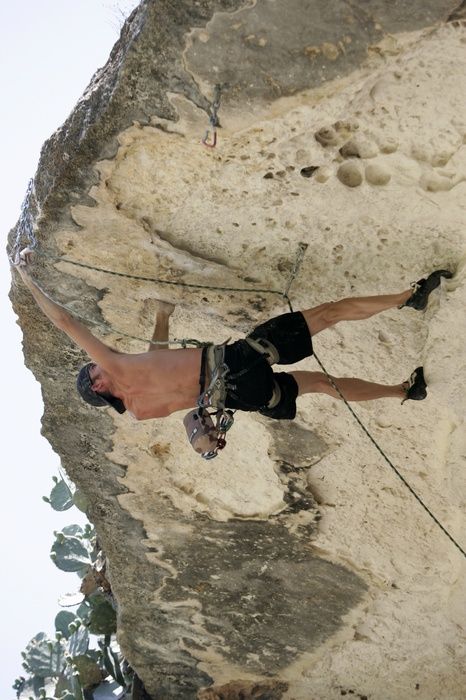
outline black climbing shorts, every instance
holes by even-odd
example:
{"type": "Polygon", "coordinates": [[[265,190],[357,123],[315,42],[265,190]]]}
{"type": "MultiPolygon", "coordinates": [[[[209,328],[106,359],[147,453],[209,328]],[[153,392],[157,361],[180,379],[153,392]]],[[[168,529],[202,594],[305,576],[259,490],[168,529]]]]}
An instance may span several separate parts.
{"type": "MultiPolygon", "coordinates": [[[[296,415],[296,400],[298,393],[298,384],[292,375],[284,372],[274,373],[266,358],[248,344],[246,340],[239,340],[225,347],[225,362],[230,371],[227,381],[231,386],[227,394],[226,407],[247,411],[257,411],[268,417],[276,419],[294,419],[296,415]],[[275,404],[271,409],[267,406],[272,399],[275,404]]],[[[274,346],[279,364],[292,364],[312,355],[312,340],[305,320],[301,312],[292,312],[272,319],[254,329],[248,336],[256,340],[264,339],[274,346]]]]}
{"type": "Polygon", "coordinates": [[[268,341],[276,348],[278,356],[277,364],[293,364],[313,354],[312,338],[302,312],[298,311],[277,316],[258,326],[247,335],[254,339],[258,339],[262,338],[268,341]]]}

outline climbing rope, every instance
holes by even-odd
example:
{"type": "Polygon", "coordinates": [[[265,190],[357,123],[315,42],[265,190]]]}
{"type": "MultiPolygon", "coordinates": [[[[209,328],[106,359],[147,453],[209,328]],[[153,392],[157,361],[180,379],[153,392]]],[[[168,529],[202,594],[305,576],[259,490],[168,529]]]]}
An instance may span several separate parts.
{"type": "Polygon", "coordinates": [[[180,345],[184,348],[190,345],[197,347],[203,347],[212,344],[208,341],[206,342],[195,339],[180,339],[174,338],[167,341],[156,341],[129,334],[121,330],[104,323],[82,315],[77,312],[68,305],[62,303],[54,300],[56,304],[70,313],[73,317],[77,318],[87,324],[90,324],[100,328],[106,333],[110,333],[144,343],[149,343],[152,345],[158,345],[165,346],[175,344],[180,345]]]}
{"type": "MultiPolygon", "coordinates": [[[[409,483],[396,467],[373,437],[350,405],[333,379],[329,374],[313,349],[313,355],[331,385],[337,392],[356,421],[368,438],[378,451],[383,458],[414,497],[421,506],[435,523],[466,559],[466,552],[458,543],[427,506],[409,483]]],[[[291,302],[287,302],[291,311],[294,311],[291,302]]]]}
{"type": "Polygon", "coordinates": [[[355,412],[346,400],[332,379],[328,374],[320,360],[314,353],[314,357],[332,385],[336,390],[359,425],[369,439],[384,459],[422,507],[436,524],[462,554],[466,559],[466,552],[456,541],[453,537],[432,512],[401,473],[399,471],[385,453],[364,425],[355,412]]]}
{"type": "MultiPolygon", "coordinates": [[[[30,240],[31,247],[36,255],[59,262],[64,262],[82,268],[123,278],[189,288],[219,291],[278,295],[290,305],[288,293],[294,280],[298,273],[308,244],[300,243],[294,264],[284,291],[256,288],[229,287],[195,284],[138,275],[111,270],[72,260],[63,256],[58,256],[38,249],[36,239],[30,240]]],[[[149,342],[153,345],[160,345],[175,344],[184,347],[191,345],[202,347],[211,343],[193,339],[171,339],[167,341],[153,341],[132,335],[103,323],[84,316],[72,309],[68,305],[55,301],[58,305],[82,321],[101,328],[107,333],[112,333],[145,343],[149,342]]]]}
{"type": "Polygon", "coordinates": [[[292,284],[298,273],[300,268],[306,251],[309,245],[301,242],[298,247],[298,251],[296,257],[295,262],[292,269],[288,283],[282,295],[291,307],[288,295],[292,284]]]}
{"type": "Polygon", "coordinates": [[[34,253],[40,256],[45,257],[60,262],[64,262],[78,267],[129,279],[183,287],[197,289],[251,293],[272,294],[286,297],[286,293],[275,290],[256,288],[224,287],[181,282],[170,280],[166,280],[154,277],[141,276],[98,267],[72,260],[63,256],[58,256],[35,248],[34,253]]]}

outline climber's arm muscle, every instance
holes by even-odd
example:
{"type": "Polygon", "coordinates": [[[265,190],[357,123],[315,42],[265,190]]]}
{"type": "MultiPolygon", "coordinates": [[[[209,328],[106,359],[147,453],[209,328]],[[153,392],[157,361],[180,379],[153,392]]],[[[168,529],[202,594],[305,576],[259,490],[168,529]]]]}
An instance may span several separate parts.
{"type": "Polygon", "coordinates": [[[22,267],[18,270],[39,307],[55,326],[66,333],[76,344],[86,351],[90,358],[109,372],[118,370],[122,355],[116,352],[93,335],[87,327],[76,319],[65,309],[50,298],[30,276],[27,268],[22,267]]]}
{"type": "Polygon", "coordinates": [[[72,316],[67,314],[62,321],[60,328],[80,347],[88,354],[92,361],[99,365],[106,371],[111,372],[118,370],[121,363],[122,355],[111,348],[94,336],[86,326],[72,316]]]}
{"type": "Polygon", "coordinates": [[[51,299],[32,278],[30,272],[32,253],[30,249],[26,247],[12,264],[17,271],[39,307],[55,326],[66,333],[73,341],[85,351],[94,362],[110,372],[117,371],[124,362],[122,362],[123,355],[115,351],[93,335],[89,329],[75,318],[60,304],[51,299]]]}

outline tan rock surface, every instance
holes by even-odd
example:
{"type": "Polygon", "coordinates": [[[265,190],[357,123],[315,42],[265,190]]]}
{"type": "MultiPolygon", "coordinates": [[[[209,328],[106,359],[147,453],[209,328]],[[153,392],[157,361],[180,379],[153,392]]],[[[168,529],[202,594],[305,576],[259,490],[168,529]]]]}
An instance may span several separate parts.
{"type": "MultiPolygon", "coordinates": [[[[382,43],[365,64],[331,80],[286,94],[274,87],[248,98],[246,82],[228,90],[222,105],[217,149],[200,146],[213,85],[201,71],[202,50],[210,51],[218,22],[239,23],[248,41],[244,53],[273,50],[273,33],[241,26],[257,18],[250,8],[195,19],[184,15],[171,28],[184,64],[168,63],[187,82],[180,95],[173,82],[156,97],[144,94],[139,120],[134,113],[107,128],[104,114],[94,150],[84,142],[71,157],[76,169],[62,178],[47,200],[44,170],[35,185],[40,206],[38,248],[99,268],[187,284],[283,291],[287,287],[301,241],[309,247],[289,293],[296,309],[343,297],[399,291],[435,267],[454,269],[455,277],[442,285],[424,314],[408,309],[391,311],[363,323],[342,324],[316,338],[315,351],[330,373],[393,383],[404,380],[418,363],[425,366],[429,398],[418,404],[385,400],[357,405],[356,412],[397,468],[464,548],[466,490],[464,405],[465,365],[465,126],[458,118],[464,110],[466,29],[449,25],[399,35],[385,52],[382,43]],[[343,187],[336,175],[341,163],[339,136],[322,146],[313,134],[338,122],[358,125],[359,137],[380,145],[377,163],[392,176],[382,187],[343,187]],[[302,178],[300,168],[313,165],[327,176],[302,178]]],[[[46,408],[44,429],[68,471],[91,500],[91,512],[110,562],[112,586],[119,605],[119,639],[126,654],[155,698],[195,698],[199,689],[214,686],[199,697],[244,697],[333,700],[346,693],[374,699],[463,700],[466,665],[466,562],[382,459],[341,402],[321,396],[301,397],[296,424],[273,424],[260,416],[239,414],[225,450],[214,462],[201,461],[183,436],[182,415],[141,423],[82,405],[70,392],[82,355],[48,327],[23,290],[13,292],[24,330],[27,360],[43,383],[46,408]],[[262,695],[240,696],[234,688],[265,688],[262,695]]],[[[200,289],[123,278],[39,257],[36,274],[46,289],[77,313],[109,326],[112,333],[95,332],[119,350],[141,352],[148,337],[158,299],[176,304],[171,336],[217,341],[240,337],[252,326],[287,309],[279,295],[200,289]]],[[[155,2],[133,19],[134,42],[147,59],[155,2]]],[[[60,155],[68,137],[61,132],[48,148],[60,155]]],[[[300,364],[302,369],[319,369],[311,358],[300,364]]]]}

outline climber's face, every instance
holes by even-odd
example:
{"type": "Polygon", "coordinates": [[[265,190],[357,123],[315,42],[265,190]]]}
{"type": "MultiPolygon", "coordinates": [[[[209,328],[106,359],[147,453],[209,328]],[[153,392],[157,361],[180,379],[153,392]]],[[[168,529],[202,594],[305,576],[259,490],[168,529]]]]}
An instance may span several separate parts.
{"type": "Polygon", "coordinates": [[[110,392],[109,379],[107,374],[99,365],[93,364],[89,369],[89,375],[91,379],[92,383],[92,390],[100,394],[104,394],[110,392]]]}

